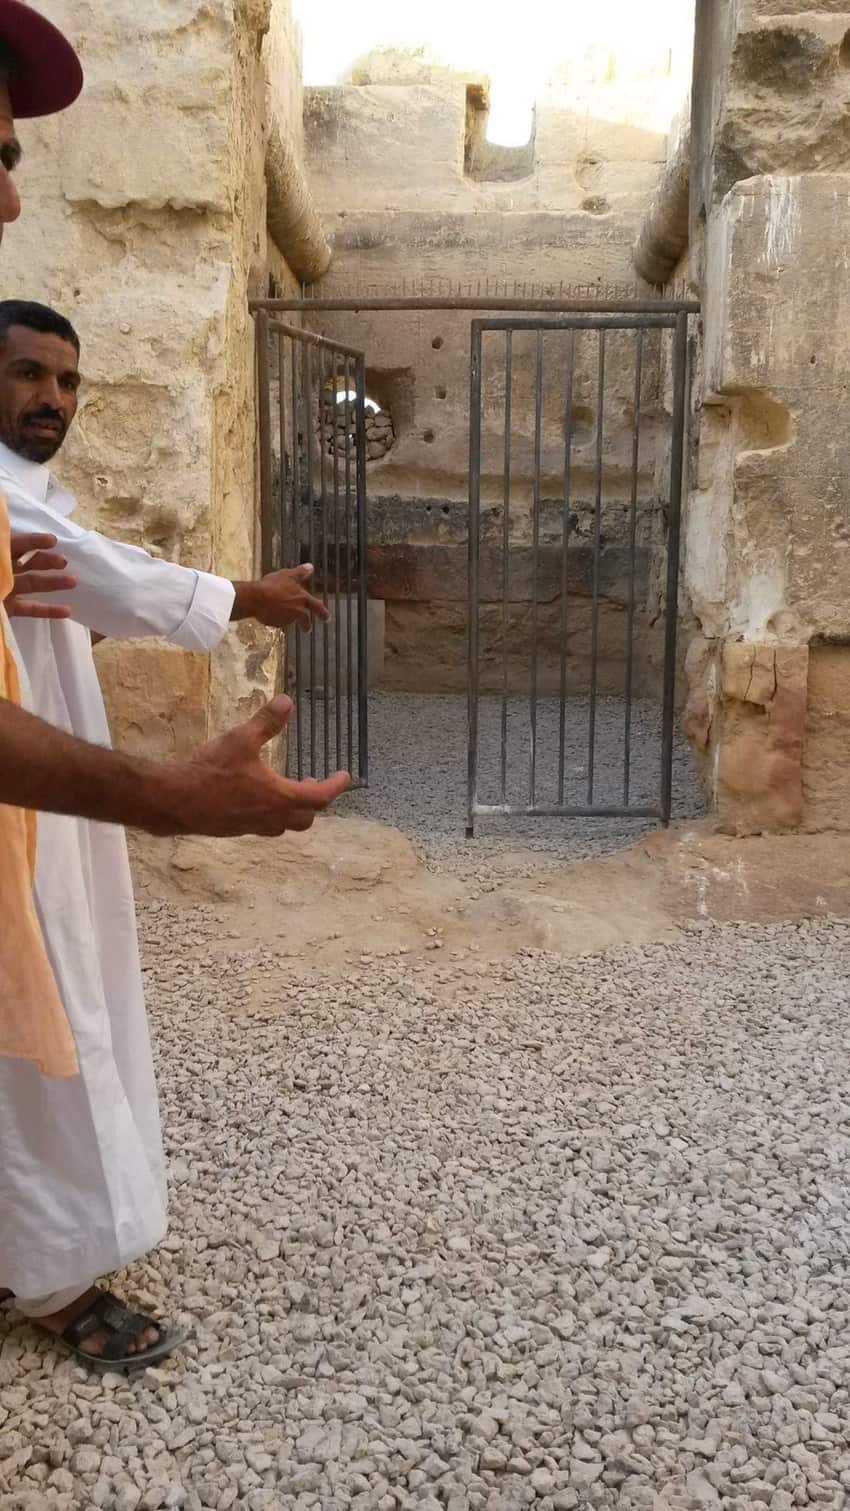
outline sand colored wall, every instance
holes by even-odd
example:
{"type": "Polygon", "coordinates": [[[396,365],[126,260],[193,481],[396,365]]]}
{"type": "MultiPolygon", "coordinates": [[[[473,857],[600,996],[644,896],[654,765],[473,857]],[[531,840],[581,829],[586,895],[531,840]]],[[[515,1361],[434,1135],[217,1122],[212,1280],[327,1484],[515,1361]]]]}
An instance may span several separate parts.
{"type": "MultiPolygon", "coordinates": [[[[287,0],[156,0],[147,6],[114,0],[107,7],[90,0],[42,0],[41,8],[74,39],[85,65],[86,87],[80,101],[62,118],[21,124],[27,212],[6,238],[2,267],[3,293],[46,300],[70,316],[81,334],[84,381],[79,419],[55,469],[80,498],[80,518],[177,561],[233,577],[252,573],[257,554],[254,490],[254,394],[249,292],[265,291],[268,264],[263,163],[268,118],[265,56],[272,50],[291,64],[277,70],[276,108],[300,129],[300,99],[291,59],[297,48],[287,0]]],[[[161,753],[184,749],[252,703],[274,681],[278,653],[271,639],[240,625],[212,658],[186,656],[166,648],[101,647],[97,654],[117,741],[161,753]]]]}

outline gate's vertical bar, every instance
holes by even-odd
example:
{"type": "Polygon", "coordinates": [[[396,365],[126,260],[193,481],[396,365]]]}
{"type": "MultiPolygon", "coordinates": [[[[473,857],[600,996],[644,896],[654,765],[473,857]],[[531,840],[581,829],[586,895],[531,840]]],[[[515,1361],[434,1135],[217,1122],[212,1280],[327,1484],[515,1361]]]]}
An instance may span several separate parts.
{"type": "Polygon", "coordinates": [[[260,549],[261,571],[265,573],[272,570],[273,502],[273,474],[270,407],[270,375],[268,346],[269,336],[269,320],[267,312],[262,309],[256,313],[255,331],[258,389],[258,426],[260,481],[260,549]]]}
{"type": "MultiPolygon", "coordinates": [[[[286,417],[286,380],[285,337],[281,330],[275,332],[277,355],[279,458],[278,484],[276,504],[277,524],[275,535],[274,566],[278,570],[285,565],[287,476],[286,417]]],[[[288,656],[288,634],[284,632],[282,644],[282,663],[278,666],[277,689],[286,691],[288,656]]],[[[292,732],[291,724],[283,734],[284,761],[283,766],[284,773],[289,769],[292,732]]]]}
{"type": "Polygon", "coordinates": [[[534,809],[536,802],[538,669],[538,610],[539,586],[538,582],[541,488],[540,475],[541,469],[542,404],[543,394],[543,331],[537,330],[535,346],[535,402],[532,498],[532,626],[530,712],[529,806],[534,809]]]}
{"type": "Polygon", "coordinates": [[[605,329],[600,327],[598,341],[597,422],[596,429],[593,570],[592,626],[591,633],[591,674],[588,739],[588,805],[592,805],[594,792],[596,721],[598,681],[598,653],[599,631],[601,532],[603,481],[604,389],[605,377],[605,329]]]}
{"type": "Polygon", "coordinates": [[[509,328],[505,334],[505,395],[504,418],[504,486],[502,550],[502,685],[500,775],[500,799],[503,804],[507,802],[508,691],[508,652],[509,630],[508,620],[510,553],[511,471],[512,362],[512,332],[509,328]]]}
{"type": "Polygon", "coordinates": [[[335,769],[342,769],[342,731],[340,616],[339,612],[340,602],[340,482],[339,459],[340,433],[338,421],[339,415],[338,393],[339,389],[338,354],[335,350],[332,354],[333,430],[333,504],[334,560],[333,628],[334,646],[335,769]]]}
{"type": "Polygon", "coordinates": [[[356,461],[357,551],[357,580],[358,702],[358,776],[362,785],[368,785],[368,647],[367,516],[365,405],[366,388],[364,356],[356,358],[356,422],[357,438],[356,461]]]}
{"type": "Polygon", "coordinates": [[[676,317],[673,342],[673,414],[670,469],[670,500],[668,520],[667,578],[666,583],[661,792],[661,815],[665,825],[670,821],[672,801],[672,773],[678,608],[680,530],[686,418],[688,315],[680,311],[676,317]]]}
{"type": "Polygon", "coordinates": [[[470,369],[469,456],[468,581],[468,749],[466,838],[474,838],[474,821],[477,802],[479,687],[479,539],[480,515],[482,356],[481,322],[474,319],[471,324],[470,369]]]}
{"type": "MultiPolygon", "coordinates": [[[[290,337],[291,371],[292,437],[293,463],[292,480],[293,527],[290,565],[300,564],[302,511],[301,490],[301,439],[298,422],[299,407],[298,396],[298,367],[295,342],[290,337]]],[[[295,652],[295,711],[297,774],[299,780],[303,779],[303,727],[301,694],[303,690],[303,644],[301,635],[294,628],[295,652]]]]}
{"type": "Polygon", "coordinates": [[[567,358],[565,376],[565,404],[562,535],[560,647],[558,804],[563,806],[565,790],[566,743],[565,738],[567,681],[568,577],[568,555],[571,530],[570,512],[571,494],[571,456],[573,437],[572,415],[576,332],[571,329],[568,333],[567,358]]]}
{"type": "MultiPolygon", "coordinates": [[[[303,352],[302,395],[306,444],[306,469],[307,477],[306,504],[308,512],[308,549],[309,559],[315,568],[314,452],[313,419],[313,388],[311,346],[305,342],[303,352]]],[[[311,634],[309,639],[310,694],[310,751],[309,776],[316,776],[316,636],[311,634]]]]}
{"type": "Polygon", "coordinates": [[[630,513],[629,530],[629,589],[627,619],[627,653],[625,687],[624,781],[623,796],[624,807],[630,803],[631,727],[634,672],[634,632],[636,580],[637,508],[639,467],[643,345],[643,329],[639,327],[636,333],[635,383],[632,445],[630,513]]]}
{"type": "Polygon", "coordinates": [[[352,435],[351,376],[349,358],[346,354],[344,366],[345,400],[345,549],[346,573],[346,681],[347,755],[346,768],[353,776],[353,626],[352,603],[352,531],[351,526],[352,492],[351,459],[352,449],[357,443],[356,433],[352,435]]]}
{"type": "Polygon", "coordinates": [[[278,365],[279,411],[279,480],[277,504],[278,508],[277,550],[275,554],[275,568],[282,568],[286,563],[286,543],[287,531],[286,508],[287,486],[287,462],[286,379],[285,338],[282,332],[278,331],[276,337],[278,365]]]}
{"type": "MultiPolygon", "coordinates": [[[[319,354],[318,395],[318,440],[320,455],[320,467],[319,472],[321,507],[322,598],[326,609],[328,604],[328,575],[329,565],[328,542],[328,517],[326,435],[325,419],[327,396],[326,349],[321,346],[319,354]]],[[[328,777],[330,770],[329,678],[329,641],[327,624],[322,624],[322,674],[323,688],[322,711],[322,733],[324,776],[328,777]]]]}

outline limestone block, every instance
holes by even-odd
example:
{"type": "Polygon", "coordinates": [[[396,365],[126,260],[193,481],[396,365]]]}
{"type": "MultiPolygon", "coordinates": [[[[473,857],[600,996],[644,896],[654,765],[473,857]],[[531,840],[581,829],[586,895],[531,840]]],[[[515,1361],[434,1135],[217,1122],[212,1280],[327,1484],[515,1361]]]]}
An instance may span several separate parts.
{"type": "Polygon", "coordinates": [[[702,639],[690,649],[687,665],[691,686],[684,719],[686,732],[704,758],[703,770],[722,831],[739,834],[772,832],[799,827],[803,811],[802,755],[805,731],[809,648],[803,645],[751,644],[740,640],[710,643],[702,639]]]}
{"type": "Polygon", "coordinates": [[[185,758],[206,740],[209,663],[207,656],[188,653],[160,642],[133,644],[103,641],[95,651],[98,675],[104,693],[114,746],[153,759],[185,758]]]}
{"type": "Polygon", "coordinates": [[[64,0],[44,0],[40,8],[71,36],[80,51],[86,71],[86,88],[70,115],[64,116],[57,142],[63,195],[72,203],[98,204],[111,209],[128,204],[226,211],[229,203],[229,139],[235,21],[232,0],[164,0],[142,8],[128,0],[111,0],[107,7],[89,0],[77,5],[64,0]]]}
{"type": "Polygon", "coordinates": [[[850,826],[850,692],[850,646],[821,644],[810,647],[808,695],[803,763],[804,827],[810,830],[848,830],[850,826]]]}
{"type": "Polygon", "coordinates": [[[581,137],[581,150],[586,156],[609,161],[655,163],[660,170],[666,159],[666,131],[648,127],[640,122],[646,119],[648,112],[637,108],[634,123],[616,119],[602,119],[588,112],[581,137]]]}
{"type": "Polygon", "coordinates": [[[735,186],[710,226],[705,331],[705,381],[709,397],[725,397],[727,406],[713,407],[708,432],[715,431],[710,483],[701,478],[688,525],[687,582],[696,603],[711,614],[715,633],[736,633],[746,640],[846,634],[850,625],[850,527],[845,506],[850,484],[850,459],[842,435],[850,361],[844,342],[834,339],[850,317],[850,290],[845,270],[850,253],[850,175],[804,175],[796,177],[760,178],[735,186]],[[700,525],[705,502],[711,506],[717,528],[715,545],[700,525]]]}
{"type": "Polygon", "coordinates": [[[420,207],[444,210],[465,191],[463,174],[466,92],[462,84],[452,83],[442,86],[406,86],[376,85],[304,90],[307,169],[320,208],[364,211],[420,207]]]}
{"type": "MultiPolygon", "coordinates": [[[[466,687],[467,614],[465,604],[448,602],[428,603],[400,600],[386,604],[386,645],[382,684],[387,689],[437,692],[464,691],[466,687]]],[[[598,622],[598,691],[623,696],[627,617],[622,607],[606,600],[601,604],[598,622]]],[[[567,687],[570,695],[587,695],[590,683],[592,627],[592,607],[589,599],[576,599],[571,607],[566,644],[567,687]]],[[[538,692],[542,697],[559,693],[563,626],[559,602],[540,605],[537,617],[537,660],[538,692]]],[[[529,687],[532,610],[529,604],[510,605],[507,632],[509,690],[527,695],[529,687]]],[[[484,604],[480,617],[479,658],[481,691],[500,691],[503,673],[503,623],[500,605],[484,604]]],[[[658,694],[660,682],[656,673],[663,634],[661,626],[639,613],[635,623],[635,695],[658,694]]]]}
{"type": "Polygon", "coordinates": [[[831,339],[850,314],[850,282],[846,274],[850,253],[850,174],[812,174],[797,176],[764,176],[737,184],[726,197],[710,229],[706,298],[706,389],[715,393],[763,390],[783,400],[805,394],[817,398],[829,383],[846,381],[848,357],[844,344],[831,339]]]}
{"type": "Polygon", "coordinates": [[[713,781],[707,767],[712,724],[716,702],[716,645],[704,636],[696,633],[689,642],[685,657],[685,673],[688,692],[682,715],[682,727],[700,762],[704,786],[712,793],[713,781]]]}
{"type": "Polygon", "coordinates": [[[228,25],[232,17],[233,0],[151,0],[142,7],[134,0],[111,0],[106,14],[101,0],[41,0],[40,9],[77,43],[88,56],[93,51],[107,53],[117,38],[122,39],[131,33],[139,39],[158,38],[168,39],[176,33],[188,40],[193,28],[202,30],[211,23],[221,26],[228,25]]]}
{"type": "Polygon", "coordinates": [[[714,199],[726,192],[734,180],[771,172],[830,172],[847,164],[850,79],[841,45],[850,22],[848,5],[807,7],[789,5],[773,8],[759,0],[738,8],[730,71],[723,85],[714,150],[714,199]]]}
{"type": "MultiPolygon", "coordinates": [[[[373,545],[369,547],[368,562],[370,593],[388,600],[404,599],[423,602],[467,602],[469,590],[467,547],[459,545],[373,545]]],[[[560,600],[564,557],[560,545],[539,547],[536,557],[530,547],[512,546],[509,557],[508,598],[511,603],[532,601],[535,589],[540,602],[560,600]]],[[[624,547],[606,546],[601,552],[597,586],[602,597],[622,605],[628,603],[631,583],[629,553],[624,547]]],[[[502,549],[484,545],[479,556],[479,595],[481,602],[502,602],[504,559],[502,549]]],[[[590,596],[594,590],[593,547],[573,542],[568,553],[567,590],[570,595],[590,596]]],[[[637,550],[633,585],[637,602],[645,598],[648,578],[647,551],[637,550]]]]}

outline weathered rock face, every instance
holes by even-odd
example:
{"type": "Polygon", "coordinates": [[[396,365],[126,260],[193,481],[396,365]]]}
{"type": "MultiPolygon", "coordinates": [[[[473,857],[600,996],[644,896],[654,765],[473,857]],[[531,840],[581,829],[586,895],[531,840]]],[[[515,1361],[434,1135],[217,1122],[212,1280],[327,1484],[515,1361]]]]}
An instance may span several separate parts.
{"type": "Polygon", "coordinates": [[[723,826],[740,831],[847,820],[835,799],[836,749],[829,746],[827,710],[846,681],[840,669],[850,631],[850,531],[846,511],[850,466],[844,441],[848,364],[844,334],[850,303],[846,270],[850,253],[850,74],[847,67],[848,8],[752,2],[736,9],[705,7],[694,93],[691,266],[703,285],[704,323],[700,457],[688,518],[684,577],[702,636],[691,657],[690,725],[698,746],[707,752],[706,773],[723,826]],[[740,668],[754,671],[742,696],[740,668]]]}
{"type": "MultiPolygon", "coordinates": [[[[79,498],[81,519],[183,563],[241,578],[253,571],[255,558],[253,361],[248,295],[265,289],[267,263],[263,166],[267,125],[266,73],[262,53],[271,25],[279,55],[291,28],[288,0],[155,0],[148,5],[41,0],[40,8],[75,40],[86,68],[86,87],[78,104],[62,118],[20,125],[26,151],[27,211],[3,244],[4,291],[49,302],[71,317],[81,334],[84,381],[78,422],[55,468],[79,498]]],[[[101,650],[115,737],[151,751],[167,751],[195,743],[274,683],[276,657],[271,640],[242,630],[224,650],[186,674],[171,653],[152,647],[101,650]]]]}
{"type": "Polygon", "coordinates": [[[688,656],[693,689],[685,712],[685,729],[702,756],[713,763],[711,777],[724,831],[741,834],[798,828],[802,814],[802,786],[801,763],[805,731],[808,659],[807,648],[727,640],[714,645],[706,641],[693,641],[688,656]]]}

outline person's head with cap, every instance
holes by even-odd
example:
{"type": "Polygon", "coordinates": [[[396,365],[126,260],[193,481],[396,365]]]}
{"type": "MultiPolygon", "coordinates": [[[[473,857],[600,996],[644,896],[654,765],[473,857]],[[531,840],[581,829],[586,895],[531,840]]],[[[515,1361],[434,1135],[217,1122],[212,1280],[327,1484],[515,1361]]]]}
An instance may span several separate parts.
{"type": "Polygon", "coordinates": [[[0,0],[0,238],[4,225],[16,220],[22,208],[12,175],[22,155],[15,131],[15,119],[48,115],[63,110],[77,98],[82,87],[83,75],[79,60],[72,46],[58,29],[23,0],[0,0]]]}

